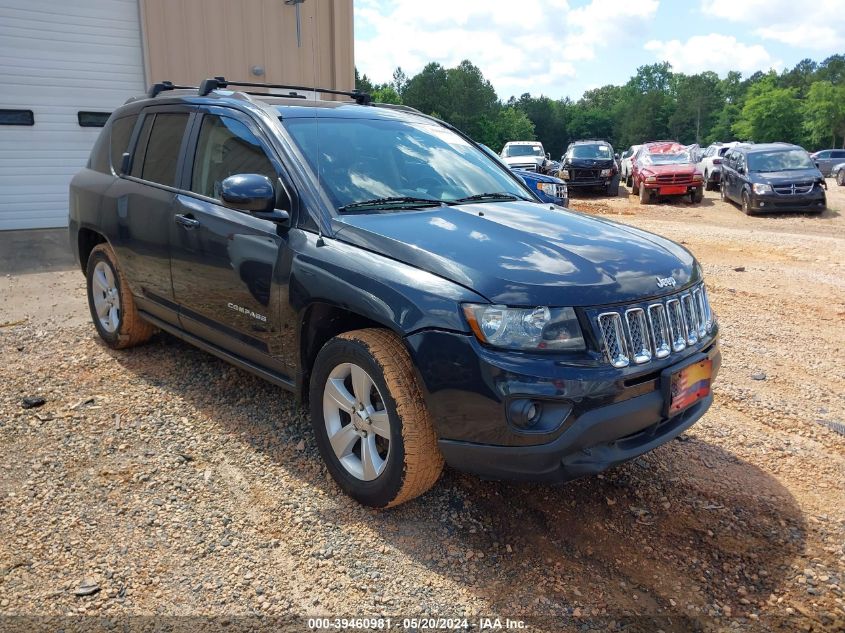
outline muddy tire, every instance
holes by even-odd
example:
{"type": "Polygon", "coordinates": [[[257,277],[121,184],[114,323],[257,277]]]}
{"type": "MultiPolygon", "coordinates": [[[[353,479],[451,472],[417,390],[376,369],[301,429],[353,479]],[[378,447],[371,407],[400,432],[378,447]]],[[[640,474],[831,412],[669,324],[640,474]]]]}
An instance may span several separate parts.
{"type": "Polygon", "coordinates": [[[639,200],[641,204],[646,205],[651,203],[652,197],[648,189],[644,187],[640,187],[639,192],[639,200]]]}
{"type": "Polygon", "coordinates": [[[103,243],[96,246],[91,252],[86,266],[87,294],[89,307],[93,322],[101,339],[111,348],[120,349],[132,347],[143,343],[150,339],[157,331],[155,327],[142,319],[138,312],[128,284],[119,266],[115,253],[109,244],[103,243]]]}
{"type": "Polygon", "coordinates": [[[636,182],[633,178],[633,175],[631,178],[631,192],[634,196],[639,194],[639,187],[638,187],[636,182]]]}
{"type": "Polygon", "coordinates": [[[380,329],[363,329],[342,334],[327,342],[316,357],[310,383],[310,400],[311,416],[318,447],[331,475],[345,493],[364,505],[380,508],[396,506],[423,494],[435,484],[441,474],[444,461],[439,449],[433,424],[414,374],[410,358],[400,339],[394,333],[380,329]]]}
{"type": "Polygon", "coordinates": [[[749,216],[754,214],[750,206],[750,201],[747,192],[743,192],[741,196],[741,209],[744,214],[749,215],[749,216]]]}

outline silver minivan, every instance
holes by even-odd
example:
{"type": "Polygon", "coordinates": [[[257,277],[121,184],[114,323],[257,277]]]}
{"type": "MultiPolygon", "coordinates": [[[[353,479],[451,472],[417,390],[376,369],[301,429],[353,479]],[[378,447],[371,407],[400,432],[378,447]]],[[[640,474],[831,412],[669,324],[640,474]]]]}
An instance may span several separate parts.
{"type": "Polygon", "coordinates": [[[834,166],[845,161],[845,149],[836,150],[835,148],[828,150],[824,150],[811,154],[811,158],[825,177],[829,177],[834,166]]]}

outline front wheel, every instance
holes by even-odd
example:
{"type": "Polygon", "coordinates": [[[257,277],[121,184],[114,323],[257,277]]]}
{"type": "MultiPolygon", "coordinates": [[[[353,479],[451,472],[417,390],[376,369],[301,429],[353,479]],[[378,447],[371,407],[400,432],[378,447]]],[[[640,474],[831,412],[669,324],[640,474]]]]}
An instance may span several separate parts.
{"type": "Polygon", "coordinates": [[[344,492],[364,505],[382,508],[395,506],[421,495],[435,484],[442,470],[443,462],[432,420],[413,372],[410,358],[399,338],[389,331],[377,329],[363,329],[342,334],[330,340],[320,351],[315,362],[310,385],[310,402],[312,422],[319,450],[332,476],[344,492]]]}
{"type": "Polygon", "coordinates": [[[841,170],[837,173],[836,180],[837,184],[840,186],[845,186],[845,169],[839,169],[841,170]]]}
{"type": "Polygon", "coordinates": [[[730,201],[728,195],[727,196],[726,185],[724,181],[720,183],[720,196],[722,201],[724,202],[728,202],[730,201]]]}
{"type": "Polygon", "coordinates": [[[640,203],[646,205],[651,203],[651,195],[648,189],[643,186],[641,186],[639,190],[639,197],[640,203]]]}
{"type": "Polygon", "coordinates": [[[115,253],[108,243],[98,244],[91,252],[87,264],[86,270],[88,303],[93,322],[100,337],[106,344],[115,349],[131,347],[145,342],[156,332],[156,328],[141,318],[134,303],[134,299],[125,277],[119,267],[115,253]]]}
{"type": "Polygon", "coordinates": [[[741,198],[741,208],[743,213],[747,215],[752,215],[753,211],[751,210],[749,197],[747,192],[743,192],[741,198]]]}
{"type": "Polygon", "coordinates": [[[690,195],[692,204],[696,204],[703,202],[703,191],[701,187],[696,187],[690,195]]]}

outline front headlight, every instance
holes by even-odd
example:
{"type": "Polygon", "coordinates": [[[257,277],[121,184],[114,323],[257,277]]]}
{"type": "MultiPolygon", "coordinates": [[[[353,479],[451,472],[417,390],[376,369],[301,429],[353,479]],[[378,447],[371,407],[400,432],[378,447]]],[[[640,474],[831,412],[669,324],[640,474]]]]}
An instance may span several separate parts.
{"type": "Polygon", "coordinates": [[[769,193],[773,191],[771,184],[761,183],[753,183],[753,190],[755,194],[762,194],[769,193]]]}
{"type": "Polygon", "coordinates": [[[483,343],[496,347],[515,350],[532,351],[580,351],[586,348],[574,309],[570,307],[562,308],[539,307],[533,308],[511,308],[506,306],[483,304],[463,304],[464,313],[476,337],[483,343]]]}
{"type": "Polygon", "coordinates": [[[538,182],[536,185],[537,189],[544,192],[546,195],[553,196],[555,195],[554,183],[538,182]]]}
{"type": "Polygon", "coordinates": [[[569,176],[569,171],[565,169],[563,169],[559,171],[559,177],[562,179],[569,179],[570,175],[569,176]]]}
{"type": "Polygon", "coordinates": [[[607,177],[611,175],[611,169],[602,169],[600,173],[600,177],[607,177]]]}
{"type": "Polygon", "coordinates": [[[647,177],[646,177],[645,181],[651,183],[656,182],[657,179],[656,176],[649,176],[647,177]]]}

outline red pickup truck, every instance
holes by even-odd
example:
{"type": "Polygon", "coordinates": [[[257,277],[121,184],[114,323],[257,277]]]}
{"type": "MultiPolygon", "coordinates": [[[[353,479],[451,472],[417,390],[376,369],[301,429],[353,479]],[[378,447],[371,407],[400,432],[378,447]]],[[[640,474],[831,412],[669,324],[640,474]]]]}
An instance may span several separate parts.
{"type": "Polygon", "coordinates": [[[641,204],[648,204],[659,196],[689,195],[692,203],[700,203],[703,198],[703,174],[697,169],[688,147],[673,141],[656,141],[642,145],[632,160],[632,192],[639,195],[641,204]]]}

